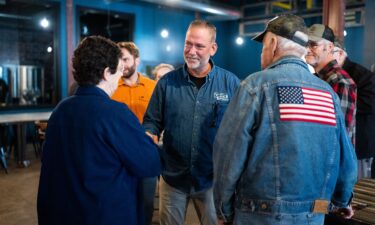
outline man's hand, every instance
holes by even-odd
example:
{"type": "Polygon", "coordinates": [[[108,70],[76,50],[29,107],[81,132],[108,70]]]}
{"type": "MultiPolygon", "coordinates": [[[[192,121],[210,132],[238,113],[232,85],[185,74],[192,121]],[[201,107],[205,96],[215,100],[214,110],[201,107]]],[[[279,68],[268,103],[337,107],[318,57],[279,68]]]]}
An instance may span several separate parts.
{"type": "Polygon", "coordinates": [[[336,208],[333,210],[333,214],[334,213],[344,218],[345,219],[349,219],[354,215],[354,211],[351,205],[347,206],[349,207],[343,208],[336,208]]]}
{"type": "Polygon", "coordinates": [[[151,137],[151,138],[155,144],[158,144],[159,140],[158,141],[158,136],[151,133],[147,131],[146,130],[146,134],[150,137],[151,137]]]}
{"type": "Polygon", "coordinates": [[[227,223],[222,219],[218,219],[218,225],[230,225],[233,223],[231,222],[227,223]]]}

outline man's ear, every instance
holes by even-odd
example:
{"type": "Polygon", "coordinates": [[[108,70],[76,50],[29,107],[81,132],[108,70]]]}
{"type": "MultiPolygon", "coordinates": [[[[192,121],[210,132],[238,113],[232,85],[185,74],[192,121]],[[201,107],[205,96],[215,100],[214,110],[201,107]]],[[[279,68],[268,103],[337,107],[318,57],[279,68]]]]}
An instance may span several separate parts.
{"type": "Polygon", "coordinates": [[[109,67],[106,67],[103,73],[103,80],[108,80],[108,79],[111,74],[109,67]]]}
{"type": "Polygon", "coordinates": [[[136,57],[138,58],[135,58],[135,62],[137,67],[139,66],[140,62],[140,57],[136,57]]]}
{"type": "Polygon", "coordinates": [[[218,47],[217,43],[215,42],[214,42],[211,47],[210,54],[211,57],[215,55],[217,51],[218,47]]]}
{"type": "Polygon", "coordinates": [[[331,54],[335,53],[334,52],[334,44],[330,42],[331,43],[328,43],[327,47],[328,49],[327,50],[332,53],[331,54]]]}
{"type": "Polygon", "coordinates": [[[342,66],[346,58],[346,54],[345,54],[344,50],[340,49],[338,51],[339,57],[339,61],[338,59],[340,66],[342,66]]]}
{"type": "Polygon", "coordinates": [[[277,54],[275,53],[277,48],[278,42],[278,40],[276,36],[274,34],[270,40],[271,44],[270,42],[270,48],[272,51],[273,55],[277,54]]]}

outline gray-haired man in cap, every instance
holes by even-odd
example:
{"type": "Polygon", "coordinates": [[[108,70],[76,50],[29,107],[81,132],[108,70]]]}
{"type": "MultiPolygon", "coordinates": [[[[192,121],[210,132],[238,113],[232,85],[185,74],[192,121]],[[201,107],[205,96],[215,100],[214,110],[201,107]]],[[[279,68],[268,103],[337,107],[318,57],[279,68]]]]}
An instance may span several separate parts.
{"type": "Polygon", "coordinates": [[[305,56],[308,39],[303,19],[294,15],[282,15],[268,22],[266,30],[253,39],[263,43],[261,59],[262,71],[252,74],[242,82],[240,88],[232,99],[225,114],[214,143],[214,200],[220,224],[288,224],[323,224],[324,214],[335,206],[338,212],[343,212],[343,217],[351,217],[353,213],[350,207],[353,187],[356,181],[356,157],[345,130],[345,125],[338,98],[328,84],[311,74],[303,58],[305,56]]]}
{"type": "Polygon", "coordinates": [[[328,83],[338,95],[341,101],[340,105],[343,112],[344,113],[345,123],[349,137],[354,146],[355,142],[355,124],[357,93],[357,88],[355,83],[346,71],[339,66],[335,58],[335,48],[334,46],[335,36],[331,28],[325,25],[319,24],[313,24],[308,30],[309,41],[308,48],[308,52],[305,58],[307,63],[314,67],[315,71],[320,78],[328,83]]]}

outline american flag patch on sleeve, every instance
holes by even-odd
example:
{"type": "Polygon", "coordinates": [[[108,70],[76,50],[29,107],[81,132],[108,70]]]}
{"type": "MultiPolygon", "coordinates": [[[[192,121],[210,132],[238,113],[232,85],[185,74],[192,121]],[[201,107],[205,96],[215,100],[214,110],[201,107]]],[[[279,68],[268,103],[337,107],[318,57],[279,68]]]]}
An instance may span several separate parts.
{"type": "Polygon", "coordinates": [[[309,122],[329,125],[336,126],[336,119],[334,106],[332,97],[330,93],[325,91],[309,88],[290,86],[277,86],[278,93],[280,116],[280,120],[285,121],[296,121],[309,122]]]}

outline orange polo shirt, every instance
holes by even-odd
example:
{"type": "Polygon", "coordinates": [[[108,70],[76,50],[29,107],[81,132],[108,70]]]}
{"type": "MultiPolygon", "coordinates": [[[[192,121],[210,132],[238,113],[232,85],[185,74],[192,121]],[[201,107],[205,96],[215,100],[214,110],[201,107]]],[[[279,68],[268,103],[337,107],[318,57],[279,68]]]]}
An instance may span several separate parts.
{"type": "Polygon", "coordinates": [[[154,89],[156,85],[155,81],[143,76],[138,72],[138,79],[137,84],[133,86],[129,86],[124,83],[123,79],[119,80],[118,88],[113,95],[112,99],[126,104],[129,108],[137,117],[141,124],[143,121],[143,117],[145,113],[152,94],[154,89]]]}

